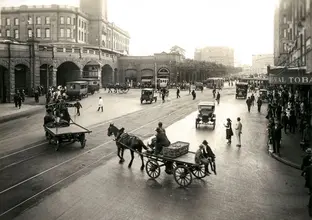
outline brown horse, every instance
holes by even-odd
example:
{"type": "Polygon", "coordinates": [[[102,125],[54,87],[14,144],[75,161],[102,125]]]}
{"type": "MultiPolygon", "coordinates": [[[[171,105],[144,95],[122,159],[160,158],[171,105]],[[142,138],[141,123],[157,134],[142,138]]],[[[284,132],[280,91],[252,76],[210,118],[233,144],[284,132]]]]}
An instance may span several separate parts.
{"type": "MultiPolygon", "coordinates": [[[[116,144],[117,148],[117,154],[120,159],[119,163],[123,163],[125,161],[123,157],[123,154],[125,149],[129,149],[131,153],[131,160],[128,166],[130,168],[134,159],[134,151],[141,153],[143,148],[148,151],[148,149],[145,145],[141,139],[135,136],[124,132],[125,128],[118,129],[114,124],[110,124],[108,128],[107,135],[109,136],[114,135],[115,137],[116,144]]],[[[140,169],[143,170],[144,168],[144,164],[143,155],[140,154],[142,164],[140,169]]]]}

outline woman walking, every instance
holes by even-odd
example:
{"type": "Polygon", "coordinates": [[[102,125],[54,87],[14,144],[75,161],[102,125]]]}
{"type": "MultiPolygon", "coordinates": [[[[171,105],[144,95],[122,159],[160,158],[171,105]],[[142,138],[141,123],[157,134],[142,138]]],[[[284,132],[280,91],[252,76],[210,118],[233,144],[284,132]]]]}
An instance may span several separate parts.
{"type": "Polygon", "coordinates": [[[228,142],[226,143],[231,144],[231,137],[233,136],[232,123],[231,119],[229,118],[227,118],[227,123],[223,125],[226,127],[226,138],[228,142]]]}

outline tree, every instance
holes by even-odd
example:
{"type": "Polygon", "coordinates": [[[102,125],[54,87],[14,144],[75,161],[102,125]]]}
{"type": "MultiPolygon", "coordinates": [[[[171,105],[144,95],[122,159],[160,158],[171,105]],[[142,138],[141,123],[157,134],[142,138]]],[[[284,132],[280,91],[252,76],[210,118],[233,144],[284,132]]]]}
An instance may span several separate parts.
{"type": "Polygon", "coordinates": [[[171,46],[170,53],[177,53],[182,55],[185,56],[185,49],[182,48],[176,45],[172,47],[171,46]]]}

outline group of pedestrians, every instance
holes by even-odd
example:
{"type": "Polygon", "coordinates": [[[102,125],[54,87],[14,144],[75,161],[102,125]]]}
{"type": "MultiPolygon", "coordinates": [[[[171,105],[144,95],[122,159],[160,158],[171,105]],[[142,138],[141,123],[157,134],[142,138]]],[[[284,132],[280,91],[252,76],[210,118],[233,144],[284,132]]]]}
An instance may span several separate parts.
{"type": "MultiPolygon", "coordinates": [[[[226,127],[226,139],[228,144],[231,144],[232,142],[232,137],[234,134],[232,127],[232,120],[229,118],[227,118],[227,120],[226,124],[224,124],[225,129],[226,127]]],[[[241,141],[242,129],[242,125],[240,117],[239,118],[238,116],[237,121],[235,128],[235,133],[237,140],[237,147],[241,147],[241,141]]]]}

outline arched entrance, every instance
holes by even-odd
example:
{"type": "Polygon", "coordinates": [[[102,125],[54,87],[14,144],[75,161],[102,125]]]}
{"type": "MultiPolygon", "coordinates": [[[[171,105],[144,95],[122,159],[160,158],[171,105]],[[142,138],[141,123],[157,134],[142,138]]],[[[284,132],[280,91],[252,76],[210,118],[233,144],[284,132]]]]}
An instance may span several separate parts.
{"type": "Polygon", "coordinates": [[[1,66],[0,67],[0,103],[5,103],[10,100],[7,99],[9,99],[7,89],[8,89],[9,77],[8,71],[5,67],[1,66]]]}
{"type": "Polygon", "coordinates": [[[130,83],[130,86],[136,86],[137,82],[137,70],[135,69],[126,69],[125,72],[125,82],[129,85],[130,83]]]}
{"type": "Polygon", "coordinates": [[[80,69],[75,63],[68,61],[67,61],[63,63],[57,68],[57,77],[56,75],[57,81],[57,86],[62,85],[62,86],[66,86],[66,83],[70,81],[78,80],[80,77],[80,69]]]}
{"type": "Polygon", "coordinates": [[[99,77],[100,67],[100,63],[99,63],[96,61],[92,61],[88,62],[85,66],[84,65],[82,77],[85,78],[93,78],[98,79],[99,77]]]}
{"type": "Polygon", "coordinates": [[[30,71],[28,67],[26,65],[22,64],[17,64],[19,65],[16,65],[14,70],[15,80],[15,90],[17,91],[24,90],[26,94],[30,92],[30,71]]]}
{"type": "Polygon", "coordinates": [[[113,70],[111,66],[107,64],[103,66],[101,72],[101,76],[102,86],[109,84],[112,84],[113,82],[113,70]]]}
{"type": "Polygon", "coordinates": [[[40,85],[41,85],[46,89],[51,86],[52,86],[52,76],[53,66],[48,64],[44,64],[40,66],[40,85]]]}
{"type": "Polygon", "coordinates": [[[152,69],[145,69],[141,70],[141,84],[146,86],[150,86],[150,87],[154,84],[155,84],[154,70],[152,69]]]}
{"type": "Polygon", "coordinates": [[[163,67],[159,69],[157,75],[158,78],[169,78],[170,74],[170,70],[168,68],[164,67],[163,67]]]}
{"type": "Polygon", "coordinates": [[[114,70],[114,79],[115,83],[121,83],[119,78],[118,75],[118,70],[116,67],[114,70]]]}

